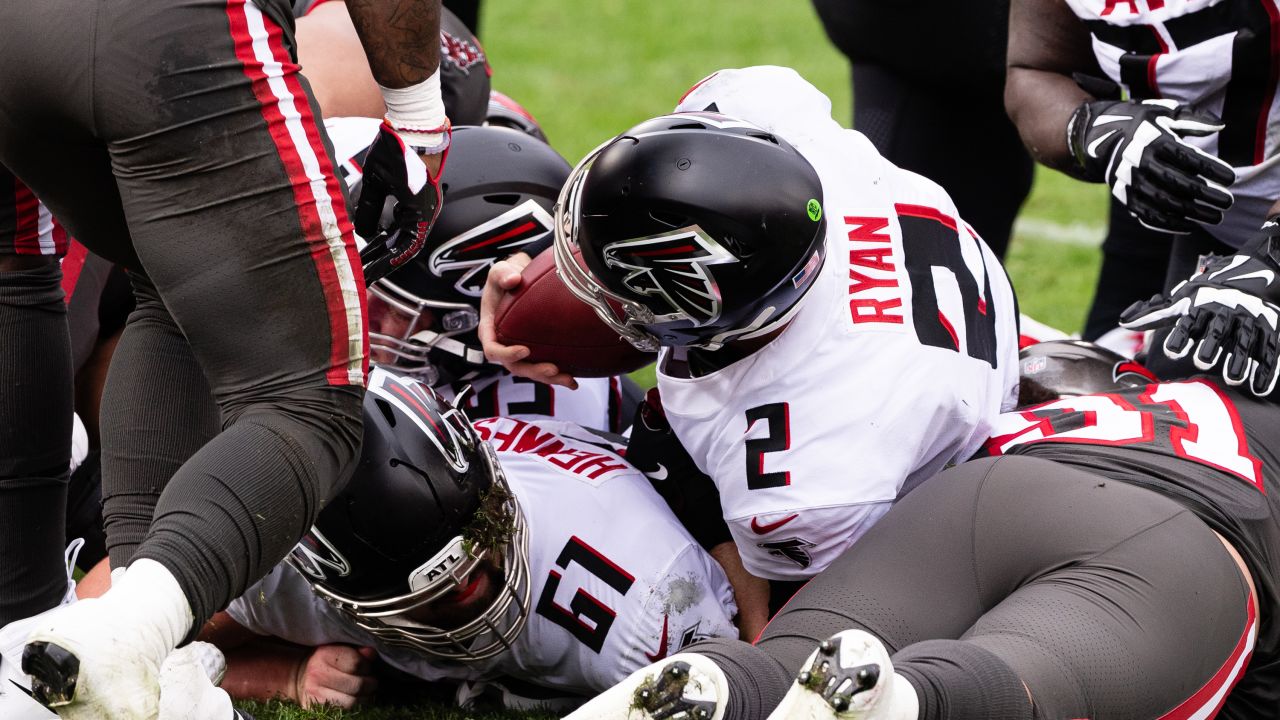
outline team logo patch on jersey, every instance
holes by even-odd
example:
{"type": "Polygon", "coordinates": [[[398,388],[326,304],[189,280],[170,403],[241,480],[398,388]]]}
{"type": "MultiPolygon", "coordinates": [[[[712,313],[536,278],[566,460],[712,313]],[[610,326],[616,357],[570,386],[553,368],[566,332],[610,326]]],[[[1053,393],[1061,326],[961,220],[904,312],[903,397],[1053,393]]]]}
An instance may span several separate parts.
{"type": "Polygon", "coordinates": [[[634,293],[662,299],[670,308],[672,312],[659,314],[687,318],[699,326],[714,322],[720,317],[722,306],[720,291],[708,268],[713,265],[737,262],[737,258],[696,225],[668,233],[614,242],[603,247],[603,258],[606,266],[630,271],[621,282],[634,293]]]}
{"type": "Polygon", "coordinates": [[[432,252],[429,258],[429,270],[437,276],[445,279],[446,273],[458,273],[453,285],[456,291],[466,296],[480,298],[489,267],[500,257],[504,257],[550,234],[553,227],[552,216],[533,200],[528,200],[495,218],[449,240],[432,252]]]}
{"type": "Polygon", "coordinates": [[[802,568],[808,568],[813,561],[807,549],[815,546],[815,544],[798,537],[792,537],[779,541],[758,543],[757,546],[768,551],[769,554],[795,563],[802,568]]]}

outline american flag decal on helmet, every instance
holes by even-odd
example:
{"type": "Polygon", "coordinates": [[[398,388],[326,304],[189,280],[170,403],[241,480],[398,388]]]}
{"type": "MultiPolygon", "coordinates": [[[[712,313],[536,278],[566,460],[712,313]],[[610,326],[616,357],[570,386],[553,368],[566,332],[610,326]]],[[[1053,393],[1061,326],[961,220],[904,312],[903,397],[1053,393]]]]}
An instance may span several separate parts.
{"type": "Polygon", "coordinates": [[[429,269],[435,276],[444,278],[449,272],[458,272],[459,276],[454,281],[454,289],[465,296],[480,298],[489,267],[499,258],[513,253],[553,232],[552,216],[531,198],[504,213],[449,240],[433,251],[429,258],[429,269]]]}
{"type": "Polygon", "coordinates": [[[709,269],[713,265],[739,262],[736,257],[695,224],[669,233],[619,241],[603,247],[603,258],[606,266],[632,271],[621,280],[626,287],[637,294],[661,298],[670,306],[671,314],[688,318],[698,325],[712,323],[720,317],[722,306],[720,291],[709,269]]]}

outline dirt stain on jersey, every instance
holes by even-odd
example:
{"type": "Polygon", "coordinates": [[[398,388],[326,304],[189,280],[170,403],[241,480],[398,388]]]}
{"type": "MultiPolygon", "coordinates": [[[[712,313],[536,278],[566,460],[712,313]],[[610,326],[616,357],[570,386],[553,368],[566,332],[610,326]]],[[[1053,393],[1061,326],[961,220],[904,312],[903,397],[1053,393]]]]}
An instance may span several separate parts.
{"type": "Polygon", "coordinates": [[[677,577],[670,580],[665,589],[666,595],[663,607],[665,613],[672,614],[679,614],[700,602],[706,590],[692,573],[687,576],[677,577]]]}

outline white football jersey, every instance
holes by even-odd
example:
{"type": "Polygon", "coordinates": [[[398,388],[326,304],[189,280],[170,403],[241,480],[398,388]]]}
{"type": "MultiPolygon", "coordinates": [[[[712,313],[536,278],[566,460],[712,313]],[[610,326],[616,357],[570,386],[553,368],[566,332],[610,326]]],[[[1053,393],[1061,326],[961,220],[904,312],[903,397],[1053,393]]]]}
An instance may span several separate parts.
{"type": "MultiPolygon", "coordinates": [[[[463,409],[470,419],[502,416],[523,419],[553,419],[620,434],[633,420],[623,409],[621,381],[619,377],[599,378],[578,378],[579,387],[575,390],[559,386],[548,385],[504,372],[469,382],[473,392],[467,396],[463,409]]],[[[456,387],[442,386],[433,389],[446,400],[452,401],[456,394],[456,387]]]]}
{"type": "Polygon", "coordinates": [[[598,440],[591,432],[567,423],[495,418],[475,422],[478,432],[492,445],[528,522],[531,588],[529,620],[511,650],[486,661],[465,665],[445,662],[409,649],[387,645],[350,622],[312,592],[304,577],[282,563],[227,608],[234,619],[251,631],[307,646],[334,643],[373,646],[389,664],[424,680],[483,680],[506,676],[576,693],[594,693],[611,686],[628,674],[699,639],[737,636],[732,620],[737,611],[729,584],[717,563],[691,539],[643,476],[615,453],[593,444],[598,440]]]}
{"type": "Polygon", "coordinates": [[[719,490],[723,513],[749,572],[777,581],[805,579],[821,571],[886,512],[901,492],[978,449],[1001,410],[1014,406],[1018,377],[1017,313],[1012,290],[998,259],[961,219],[948,195],[934,182],[891,165],[860,133],[840,128],[830,116],[830,101],[791,69],[765,67],[722,71],[703,81],[684,97],[677,111],[702,111],[713,105],[719,112],[754,123],[786,139],[811,162],[823,184],[828,253],[820,275],[789,326],[767,346],[717,372],[690,379],[667,374],[673,350],[660,355],[657,383],[672,428],[700,468],[713,478],[719,490]]]}
{"type": "Polygon", "coordinates": [[[1237,247],[1256,234],[1273,202],[1280,196],[1280,95],[1276,91],[1280,81],[1273,35],[1280,31],[1280,0],[1241,2],[1234,0],[1065,0],[1090,31],[1097,63],[1109,78],[1125,87],[1133,98],[1168,98],[1221,117],[1227,128],[1212,136],[1187,138],[1188,142],[1235,167],[1237,181],[1231,188],[1236,201],[1220,225],[1204,227],[1221,241],[1237,247]]]}

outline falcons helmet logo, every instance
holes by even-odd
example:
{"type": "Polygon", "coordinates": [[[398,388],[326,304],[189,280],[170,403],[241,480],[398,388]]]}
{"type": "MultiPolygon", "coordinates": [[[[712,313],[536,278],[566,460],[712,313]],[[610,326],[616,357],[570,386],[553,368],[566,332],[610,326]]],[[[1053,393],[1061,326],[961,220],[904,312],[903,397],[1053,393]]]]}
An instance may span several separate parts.
{"type": "Polygon", "coordinates": [[[477,298],[481,296],[488,269],[497,259],[511,254],[551,233],[553,226],[552,216],[533,200],[528,200],[497,217],[451,239],[434,250],[429,257],[429,270],[438,277],[444,278],[447,273],[459,273],[454,281],[454,289],[464,296],[477,298]]]}
{"type": "Polygon", "coordinates": [[[709,266],[738,262],[737,258],[713,239],[696,224],[668,233],[614,242],[603,247],[604,265],[630,271],[622,280],[623,285],[636,294],[660,298],[670,307],[671,313],[658,313],[673,318],[685,317],[700,326],[715,322],[720,316],[723,307],[720,292],[709,266]]]}
{"type": "Polygon", "coordinates": [[[447,404],[431,390],[412,378],[396,376],[384,371],[375,370],[370,376],[368,390],[393,404],[414,421],[453,469],[459,473],[466,473],[470,466],[467,453],[473,446],[465,417],[458,409],[447,404]],[[428,408],[436,406],[441,423],[437,423],[428,408]]]}
{"type": "Polygon", "coordinates": [[[324,581],[332,572],[335,577],[345,577],[351,574],[351,564],[319,530],[312,526],[310,532],[302,538],[292,551],[290,557],[291,565],[315,580],[324,581]]]}

